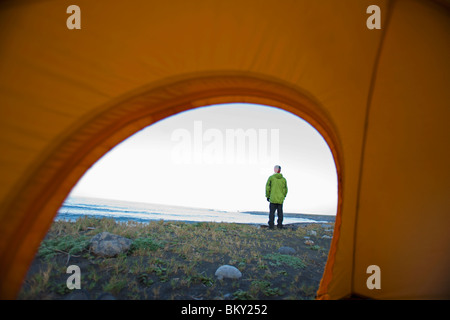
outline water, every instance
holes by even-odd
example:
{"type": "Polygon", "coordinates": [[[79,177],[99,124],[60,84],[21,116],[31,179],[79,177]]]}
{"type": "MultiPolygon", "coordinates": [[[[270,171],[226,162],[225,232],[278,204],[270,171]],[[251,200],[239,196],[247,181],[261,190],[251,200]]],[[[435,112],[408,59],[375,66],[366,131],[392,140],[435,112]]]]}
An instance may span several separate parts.
{"type": "MultiPolygon", "coordinates": [[[[218,222],[256,224],[267,224],[268,218],[268,213],[252,213],[223,211],[210,209],[194,208],[166,205],[133,202],[104,199],[77,197],[68,197],[59,210],[56,220],[65,220],[74,221],[78,218],[86,216],[101,218],[112,218],[120,222],[131,220],[142,222],[146,222],[162,220],[167,221],[206,222],[218,222]]],[[[310,219],[302,218],[293,214],[286,214],[282,224],[297,223],[312,223],[325,222],[310,219]]]]}

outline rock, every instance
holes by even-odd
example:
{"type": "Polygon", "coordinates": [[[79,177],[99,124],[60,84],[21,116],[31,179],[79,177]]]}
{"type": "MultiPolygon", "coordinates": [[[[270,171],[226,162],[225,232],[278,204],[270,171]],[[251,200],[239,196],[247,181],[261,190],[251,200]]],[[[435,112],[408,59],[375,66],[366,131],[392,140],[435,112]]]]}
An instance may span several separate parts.
{"type": "Polygon", "coordinates": [[[90,242],[90,247],[92,251],[95,255],[106,257],[112,257],[124,252],[128,251],[133,241],[127,238],[112,234],[108,232],[102,232],[93,237],[90,242]]]}
{"type": "Polygon", "coordinates": [[[306,240],[304,243],[307,245],[314,245],[314,241],[310,240],[306,240]]]}
{"type": "Polygon", "coordinates": [[[96,299],[99,300],[117,300],[112,294],[104,292],[105,293],[100,294],[98,298],[96,299]]]}
{"type": "Polygon", "coordinates": [[[322,239],[332,239],[332,237],[328,235],[324,235],[323,234],[322,239]]]}
{"type": "Polygon", "coordinates": [[[279,253],[282,254],[293,254],[297,251],[293,248],[291,247],[287,247],[288,246],[284,247],[280,247],[278,250],[279,253]]]}
{"type": "Polygon", "coordinates": [[[82,289],[76,289],[72,292],[67,296],[66,296],[65,300],[90,300],[90,296],[88,292],[82,289]]]}
{"type": "Polygon", "coordinates": [[[242,277],[242,274],[236,267],[228,265],[223,265],[216,270],[215,275],[216,277],[217,275],[218,280],[221,280],[225,278],[234,279],[238,279],[242,277]]]}
{"type": "Polygon", "coordinates": [[[314,230],[310,230],[306,233],[309,235],[313,236],[317,236],[317,232],[314,230]]]}
{"type": "Polygon", "coordinates": [[[224,295],[223,298],[225,300],[233,300],[234,297],[232,293],[228,293],[224,295]]]}

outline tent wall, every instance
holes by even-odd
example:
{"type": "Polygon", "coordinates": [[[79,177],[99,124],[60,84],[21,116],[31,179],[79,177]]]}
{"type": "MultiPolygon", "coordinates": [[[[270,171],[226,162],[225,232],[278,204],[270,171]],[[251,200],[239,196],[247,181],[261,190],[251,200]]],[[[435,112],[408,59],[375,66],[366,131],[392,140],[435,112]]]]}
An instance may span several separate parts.
{"type": "MultiPolygon", "coordinates": [[[[364,290],[366,263],[381,265],[385,296],[402,297],[411,289],[401,287],[407,277],[389,287],[386,283],[399,258],[391,250],[388,257],[384,255],[386,231],[393,235],[394,229],[380,232],[387,222],[400,225],[413,206],[412,217],[404,228],[405,237],[392,247],[404,250],[408,239],[419,230],[419,209],[434,199],[433,204],[442,219],[448,206],[441,196],[444,192],[446,170],[436,186],[424,172],[418,174],[420,181],[432,184],[417,207],[407,202],[407,191],[402,192],[397,201],[377,186],[382,178],[401,170],[402,186],[411,189],[413,185],[407,183],[413,170],[408,164],[435,163],[422,156],[411,163],[408,155],[417,156],[423,150],[430,150],[435,157],[440,153],[426,142],[433,137],[435,145],[445,144],[448,133],[441,125],[449,99],[441,89],[448,85],[449,62],[442,59],[448,49],[442,42],[448,38],[449,29],[443,18],[448,13],[437,10],[434,3],[409,1],[324,0],[320,1],[301,0],[159,1],[138,0],[121,2],[80,0],[82,30],[66,29],[66,7],[73,3],[62,1],[3,1],[0,8],[0,156],[2,182],[0,189],[0,298],[14,297],[40,243],[66,195],[86,170],[112,147],[141,128],[180,111],[219,102],[252,102],[276,106],[303,117],[316,127],[329,143],[335,157],[339,178],[339,209],[333,242],[319,293],[319,298],[340,298],[356,293],[375,296],[379,293],[364,290]],[[378,4],[384,17],[393,17],[388,30],[370,30],[366,28],[366,7],[378,4]],[[419,149],[411,151],[409,142],[399,148],[379,126],[386,127],[385,114],[391,115],[389,129],[402,142],[411,134],[420,140],[419,149]],[[423,101],[432,103],[425,137],[414,130],[413,124],[421,119],[423,101]],[[416,26],[413,33],[406,33],[410,18],[420,16],[425,15],[425,30],[416,26]],[[424,84],[412,76],[411,67],[421,66],[416,75],[430,76],[424,84]],[[411,103],[414,107],[408,118],[402,116],[411,103]],[[416,40],[424,42],[430,47],[417,49],[416,40]],[[390,204],[390,208],[373,206],[373,202],[390,204]],[[401,43],[414,52],[407,55],[401,43]],[[383,166],[383,174],[373,166],[383,166]],[[386,139],[389,153],[383,151],[386,139]]],[[[426,293],[430,296],[442,296],[443,290],[432,280],[426,293]]],[[[435,260],[446,247],[433,242],[436,254],[431,255],[435,260]]],[[[438,230],[436,237],[444,230],[434,220],[427,225],[438,230]]],[[[437,162],[441,170],[447,159],[443,158],[437,162]]]]}
{"type": "Polygon", "coordinates": [[[417,299],[434,298],[450,298],[450,196],[450,150],[448,146],[450,139],[449,121],[450,117],[449,63],[450,59],[450,14],[438,5],[416,1],[398,1],[395,6],[383,46],[369,113],[368,131],[364,156],[360,202],[356,230],[355,265],[353,285],[356,292],[364,296],[386,299],[405,298],[417,299]],[[381,272],[381,290],[369,290],[366,285],[366,270],[369,265],[379,265],[381,272]]]}

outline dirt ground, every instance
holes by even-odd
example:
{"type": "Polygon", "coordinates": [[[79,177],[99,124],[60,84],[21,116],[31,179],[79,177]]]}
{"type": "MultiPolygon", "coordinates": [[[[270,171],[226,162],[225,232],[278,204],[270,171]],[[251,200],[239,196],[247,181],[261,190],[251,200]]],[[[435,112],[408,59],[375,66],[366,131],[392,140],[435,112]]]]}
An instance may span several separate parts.
{"type": "Polygon", "coordinates": [[[263,226],[225,223],[191,223],[158,221],[145,224],[131,222],[117,223],[110,219],[83,218],[75,222],[55,221],[43,242],[30,268],[18,297],[24,300],[175,300],[245,300],[286,299],[297,300],[314,299],[324,270],[333,232],[333,223],[293,224],[282,229],[269,230],[263,226]],[[89,248],[89,241],[96,233],[107,231],[134,240],[130,250],[115,257],[107,258],[95,256],[89,248]],[[238,268],[242,274],[241,279],[228,279],[218,280],[215,275],[216,269],[225,264],[238,268]],[[80,267],[80,289],[69,290],[66,280],[72,275],[66,271],[69,264],[80,267]],[[291,247],[289,254],[278,251],[282,247],[291,247]]]}

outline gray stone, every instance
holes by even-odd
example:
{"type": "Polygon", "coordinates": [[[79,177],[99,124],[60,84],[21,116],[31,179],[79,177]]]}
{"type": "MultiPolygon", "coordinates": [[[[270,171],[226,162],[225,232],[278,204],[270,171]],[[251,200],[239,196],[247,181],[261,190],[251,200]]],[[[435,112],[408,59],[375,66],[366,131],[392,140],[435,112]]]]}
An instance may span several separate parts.
{"type": "Polygon", "coordinates": [[[88,292],[84,290],[80,289],[74,289],[69,295],[65,297],[65,300],[90,300],[90,296],[88,292]]]}
{"type": "Polygon", "coordinates": [[[234,298],[232,293],[228,293],[224,295],[223,298],[225,300],[233,300],[233,298],[234,298]]]}
{"type": "Polygon", "coordinates": [[[133,241],[127,238],[112,234],[108,232],[102,232],[93,237],[90,242],[90,247],[92,252],[96,255],[106,257],[113,257],[123,252],[128,251],[133,241]]]}
{"type": "Polygon", "coordinates": [[[223,265],[216,270],[215,275],[216,277],[217,275],[218,280],[221,280],[225,278],[232,279],[238,279],[242,277],[242,274],[236,267],[228,265],[223,265]]]}
{"type": "Polygon", "coordinates": [[[294,248],[286,246],[287,247],[280,247],[278,250],[279,253],[282,254],[286,254],[291,255],[289,254],[293,254],[297,251],[294,248]]]}
{"type": "Polygon", "coordinates": [[[98,300],[118,300],[111,294],[109,293],[105,293],[105,292],[101,294],[100,295],[97,299],[98,300]]]}

